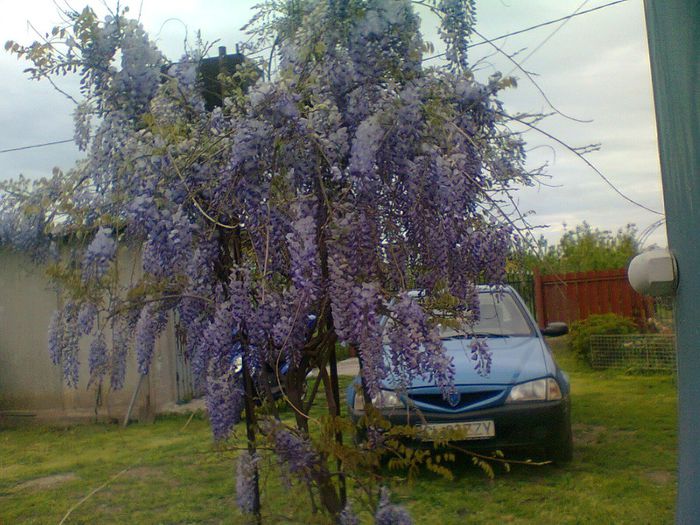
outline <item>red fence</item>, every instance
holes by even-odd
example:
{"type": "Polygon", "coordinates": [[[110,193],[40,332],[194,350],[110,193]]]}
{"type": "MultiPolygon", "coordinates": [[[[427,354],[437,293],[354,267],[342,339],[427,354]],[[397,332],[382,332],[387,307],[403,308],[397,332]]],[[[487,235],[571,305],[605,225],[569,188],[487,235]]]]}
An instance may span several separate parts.
{"type": "Polygon", "coordinates": [[[635,319],[640,326],[644,325],[653,314],[653,301],[635,292],[629,283],[625,269],[610,270],[550,275],[541,275],[536,270],[534,277],[534,288],[536,315],[540,327],[544,327],[549,323],[555,321],[570,322],[587,318],[590,314],[614,313],[635,319]]]}

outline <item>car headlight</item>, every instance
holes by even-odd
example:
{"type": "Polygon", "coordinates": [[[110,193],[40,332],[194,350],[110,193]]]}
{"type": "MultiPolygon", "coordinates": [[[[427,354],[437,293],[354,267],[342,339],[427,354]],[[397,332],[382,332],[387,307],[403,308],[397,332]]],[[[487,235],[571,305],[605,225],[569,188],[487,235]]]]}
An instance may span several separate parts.
{"type": "Polygon", "coordinates": [[[562,399],[562,395],[561,390],[556,380],[552,378],[541,379],[517,385],[513,387],[505,403],[511,403],[533,401],[550,401],[562,399]]]}
{"type": "Polygon", "coordinates": [[[232,365],[233,372],[234,374],[238,374],[242,370],[243,366],[243,360],[241,355],[237,355],[233,360],[232,365]]]}
{"type": "MultiPolygon", "coordinates": [[[[380,390],[378,394],[372,397],[371,401],[373,406],[378,409],[384,409],[395,408],[404,406],[399,396],[396,392],[388,390],[380,390]]],[[[360,412],[364,410],[364,397],[361,392],[357,392],[354,399],[353,408],[355,412],[360,412]]]]}

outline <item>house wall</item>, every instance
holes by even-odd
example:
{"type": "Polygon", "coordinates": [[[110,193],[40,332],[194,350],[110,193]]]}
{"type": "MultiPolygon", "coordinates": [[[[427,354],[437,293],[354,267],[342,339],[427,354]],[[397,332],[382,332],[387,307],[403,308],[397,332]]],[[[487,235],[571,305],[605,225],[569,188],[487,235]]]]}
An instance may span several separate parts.
{"type": "Polygon", "coordinates": [[[51,315],[58,305],[57,294],[48,288],[48,283],[41,269],[33,264],[25,257],[6,251],[0,251],[0,411],[7,408],[22,409],[55,409],[62,405],[62,384],[60,370],[52,365],[47,350],[47,328],[51,315]]]}
{"type": "MultiPolygon", "coordinates": [[[[35,418],[63,419],[100,417],[105,418],[123,418],[139,381],[134,355],[127,358],[127,370],[124,389],[111,392],[108,381],[99,389],[94,385],[88,386],[88,356],[89,338],[83,338],[79,355],[80,367],[80,380],[77,388],[67,387],[63,381],[60,366],[52,365],[47,348],[47,330],[52,314],[59,305],[59,295],[52,289],[42,267],[34,264],[26,256],[5,250],[0,250],[0,414],[4,419],[35,418]]],[[[133,418],[148,419],[167,405],[177,401],[176,366],[176,345],[174,325],[171,320],[156,344],[151,371],[142,383],[132,414],[133,418]]],[[[124,269],[123,274],[131,277],[138,266],[133,255],[121,253],[120,264],[124,269]]]]}

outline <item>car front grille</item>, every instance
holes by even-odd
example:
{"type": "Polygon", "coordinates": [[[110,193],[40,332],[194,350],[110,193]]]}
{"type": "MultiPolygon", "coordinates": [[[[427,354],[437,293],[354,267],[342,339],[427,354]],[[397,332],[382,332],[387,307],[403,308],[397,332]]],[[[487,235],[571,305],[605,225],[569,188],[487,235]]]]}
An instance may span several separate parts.
{"type": "Polygon", "coordinates": [[[459,411],[482,405],[490,400],[500,397],[503,392],[502,389],[461,393],[458,402],[453,405],[449,400],[445,399],[441,393],[429,394],[411,394],[409,397],[412,401],[418,404],[420,408],[426,408],[433,407],[439,409],[443,409],[459,411]]]}

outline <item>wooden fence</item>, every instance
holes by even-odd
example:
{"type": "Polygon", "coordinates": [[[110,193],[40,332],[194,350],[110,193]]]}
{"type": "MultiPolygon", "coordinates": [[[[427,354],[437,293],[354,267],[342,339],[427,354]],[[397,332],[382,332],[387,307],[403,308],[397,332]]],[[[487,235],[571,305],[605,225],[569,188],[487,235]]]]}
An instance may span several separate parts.
{"type": "Polygon", "coordinates": [[[556,321],[570,322],[584,319],[593,314],[613,313],[634,319],[640,327],[646,325],[648,319],[654,317],[654,307],[651,298],[640,296],[631,286],[628,281],[626,269],[621,269],[549,275],[542,275],[536,270],[534,274],[534,289],[536,318],[541,328],[545,327],[548,323],[556,321]]]}

